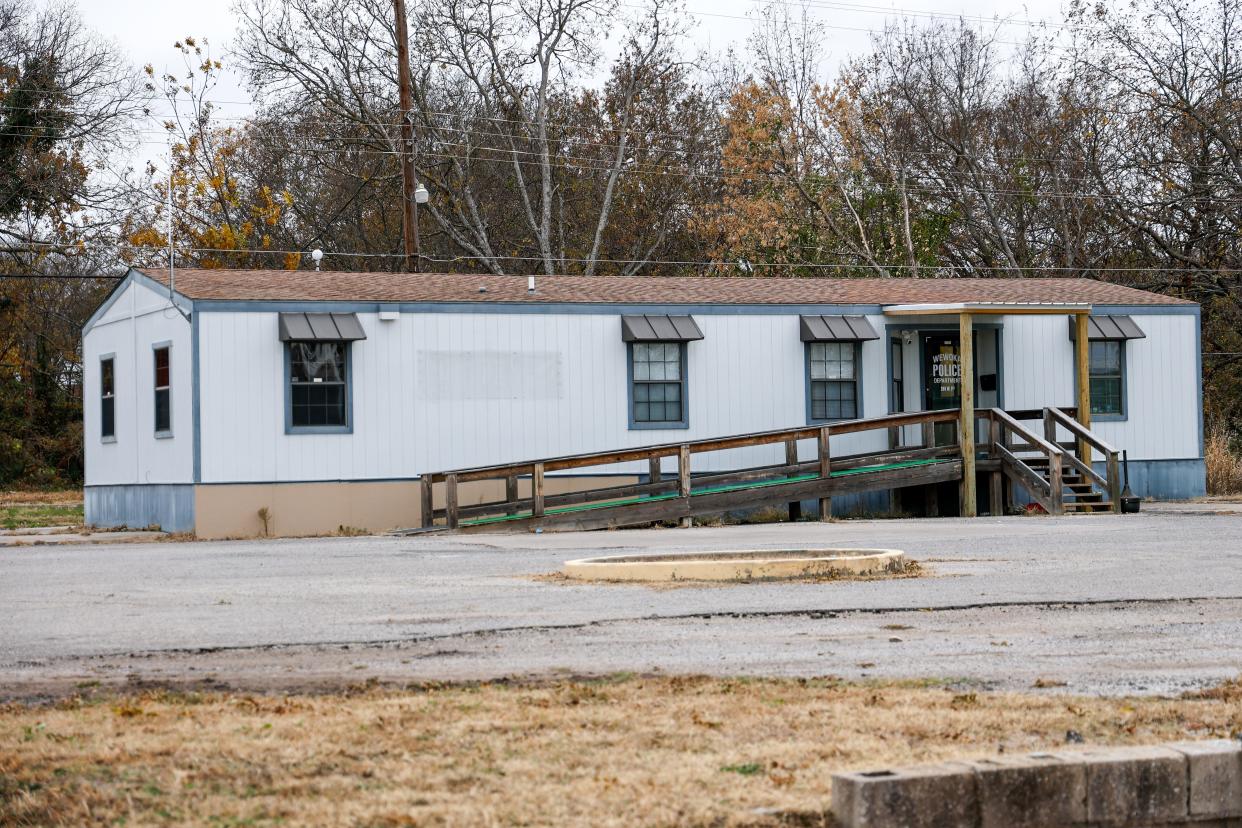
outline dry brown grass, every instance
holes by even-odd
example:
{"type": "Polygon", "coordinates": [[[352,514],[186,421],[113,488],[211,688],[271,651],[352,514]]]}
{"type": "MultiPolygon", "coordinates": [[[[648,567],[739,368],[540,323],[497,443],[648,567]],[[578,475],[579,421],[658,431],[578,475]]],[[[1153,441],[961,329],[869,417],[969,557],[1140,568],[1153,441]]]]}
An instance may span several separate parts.
{"type": "Polygon", "coordinates": [[[1234,495],[1242,493],[1242,456],[1234,452],[1234,446],[1229,431],[1219,423],[1213,423],[1208,427],[1204,447],[1208,495],[1234,495]]]}
{"type": "Polygon", "coordinates": [[[41,505],[80,506],[83,501],[83,492],[79,489],[74,490],[48,491],[0,490],[0,506],[13,505],[41,505]]]}
{"type": "Polygon", "coordinates": [[[1070,729],[1090,743],[1128,743],[1230,735],[1242,726],[1242,704],[1233,690],[1179,700],[1000,695],[915,685],[847,685],[831,680],[744,680],[620,677],[611,681],[440,687],[327,696],[267,697],[157,693],[0,708],[0,825],[160,824],[221,825],[661,825],[822,824],[834,769],[1034,750],[1062,745],[1070,729]]]}

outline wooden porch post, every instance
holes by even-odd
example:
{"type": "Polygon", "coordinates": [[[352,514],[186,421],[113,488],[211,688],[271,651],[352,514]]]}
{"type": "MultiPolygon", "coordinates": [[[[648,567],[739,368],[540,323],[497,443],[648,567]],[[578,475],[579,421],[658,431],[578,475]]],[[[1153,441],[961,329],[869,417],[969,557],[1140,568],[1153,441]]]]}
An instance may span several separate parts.
{"type": "Polygon", "coordinates": [[[962,459],[962,517],[977,517],[977,507],[975,447],[974,378],[973,351],[973,319],[971,314],[964,312],[959,315],[959,328],[960,372],[959,383],[960,395],[959,440],[962,459]]]}
{"type": "MultiPolygon", "coordinates": [[[[1089,366],[1088,313],[1080,312],[1075,315],[1076,333],[1075,342],[1076,360],[1078,421],[1085,427],[1089,429],[1091,425],[1091,407],[1089,366]]],[[[1090,446],[1084,440],[1078,440],[1078,457],[1089,466],[1092,462],[1090,446]]]]}

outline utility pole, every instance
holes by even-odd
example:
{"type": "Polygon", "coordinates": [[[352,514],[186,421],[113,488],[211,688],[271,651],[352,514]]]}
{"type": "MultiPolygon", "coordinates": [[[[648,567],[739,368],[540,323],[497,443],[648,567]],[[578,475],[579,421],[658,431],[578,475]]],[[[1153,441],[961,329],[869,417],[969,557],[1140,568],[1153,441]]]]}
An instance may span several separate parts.
{"type": "Polygon", "coordinates": [[[403,238],[407,272],[419,272],[419,246],[417,204],[415,197],[416,178],[414,152],[415,146],[412,93],[412,84],[410,72],[408,34],[405,4],[404,0],[393,0],[395,18],[402,145],[401,159],[403,178],[403,238]]]}

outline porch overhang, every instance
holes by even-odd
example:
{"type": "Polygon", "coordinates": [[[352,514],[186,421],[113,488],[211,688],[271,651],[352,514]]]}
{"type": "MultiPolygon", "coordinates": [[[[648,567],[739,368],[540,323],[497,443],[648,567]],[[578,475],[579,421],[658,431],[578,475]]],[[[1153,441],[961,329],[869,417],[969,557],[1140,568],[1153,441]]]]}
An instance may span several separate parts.
{"type": "Polygon", "coordinates": [[[1089,303],[1032,303],[1010,302],[967,302],[963,303],[929,303],[890,305],[883,306],[882,311],[885,315],[892,316],[963,315],[1024,315],[1045,314],[1068,315],[1089,314],[1092,308],[1089,303]]]}

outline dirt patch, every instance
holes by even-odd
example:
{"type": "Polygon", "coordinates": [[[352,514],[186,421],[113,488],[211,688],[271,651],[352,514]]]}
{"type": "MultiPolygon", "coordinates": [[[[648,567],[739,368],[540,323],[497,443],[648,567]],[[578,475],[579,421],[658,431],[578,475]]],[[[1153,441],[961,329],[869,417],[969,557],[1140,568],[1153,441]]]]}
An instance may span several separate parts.
{"type": "Polygon", "coordinates": [[[370,689],[327,695],[272,696],[160,691],[114,695],[84,685],[80,696],[46,706],[0,706],[0,824],[183,824],[416,825],[580,824],[743,825],[818,824],[828,804],[831,771],[1048,749],[1063,745],[1070,731],[1092,745],[1231,736],[1242,726],[1242,714],[1233,692],[1183,699],[1100,698],[982,693],[970,688],[912,684],[848,684],[835,680],[755,680],[618,676],[608,680],[370,689]]]}

